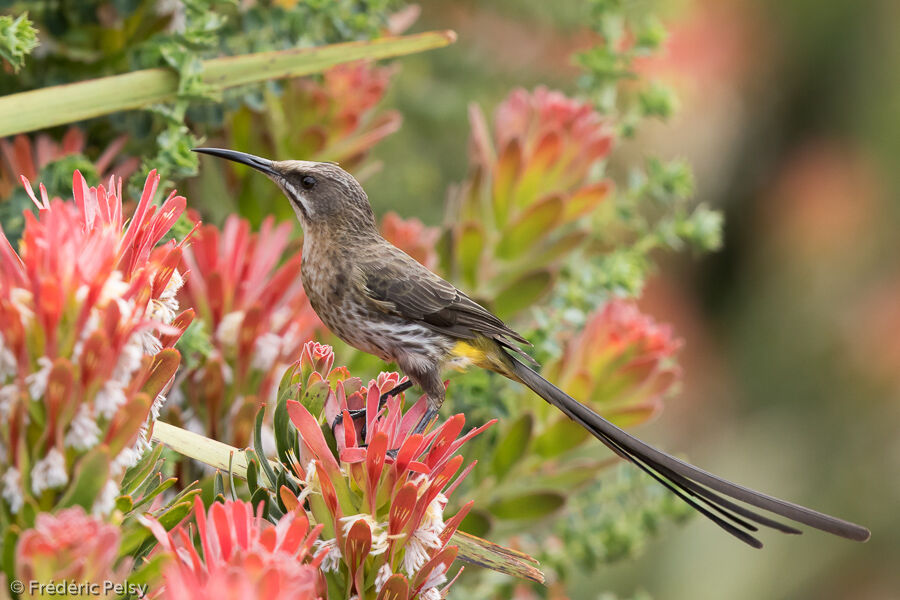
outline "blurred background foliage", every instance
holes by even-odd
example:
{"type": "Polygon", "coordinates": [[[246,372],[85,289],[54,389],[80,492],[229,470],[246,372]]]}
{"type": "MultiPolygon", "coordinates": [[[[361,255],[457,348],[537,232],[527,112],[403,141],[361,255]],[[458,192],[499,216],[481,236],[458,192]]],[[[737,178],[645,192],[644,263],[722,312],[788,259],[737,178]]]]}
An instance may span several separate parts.
{"type": "MultiPolygon", "coordinates": [[[[454,588],[455,597],[580,598],[891,598],[900,589],[898,507],[900,363],[900,172],[893,163],[900,152],[900,10],[892,0],[813,2],[806,0],[558,0],[425,1],[415,10],[387,0],[325,2],[196,0],[165,2],[122,0],[65,4],[49,1],[1,3],[10,16],[27,9],[45,45],[31,55],[28,35],[7,34],[22,22],[0,20],[0,30],[18,41],[1,51],[10,68],[0,78],[2,93],[161,65],[179,70],[179,99],[155,110],[124,113],[1,143],[0,214],[5,232],[14,232],[28,201],[14,179],[20,172],[62,194],[74,167],[90,178],[153,166],[178,187],[205,222],[241,233],[218,244],[213,227],[197,243],[250,257],[239,249],[268,247],[267,255],[297,251],[299,233],[255,236],[227,216],[238,213],[257,231],[267,217],[293,224],[293,216],[274,185],[243,168],[197,158],[188,151],[198,140],[274,157],[340,161],[362,179],[379,216],[385,236],[498,310],[536,340],[535,356],[564,384],[587,395],[594,407],[630,426],[647,421],[668,397],[663,415],[638,433],[740,482],[862,522],[874,531],[865,547],[811,533],[800,538],[767,538],[763,552],[748,551],[700,520],[683,527],[684,506],[583,437],[520,390],[479,372],[452,377],[445,413],[464,411],[473,426],[499,414],[503,422],[472,442],[465,454],[481,461],[455,497],[477,502],[462,528],[537,555],[551,578],[548,588],[533,587],[472,569],[454,588]],[[611,144],[595,151],[577,181],[553,181],[553,160],[514,175],[542,193],[516,198],[501,220],[495,206],[511,151],[496,121],[512,90],[535,96],[540,85],[591,104],[611,144]],[[459,33],[457,45],[383,66],[350,66],[317,77],[252,86],[211,98],[197,78],[197,60],[210,56],[369,38],[380,33],[448,28],[459,33]],[[639,332],[606,363],[574,366],[580,353],[609,338],[603,317],[620,297],[639,297],[640,310],[656,319],[629,318],[627,307],[614,314],[639,332]],[[557,217],[584,188],[597,195],[599,208],[570,221],[557,217]],[[636,376],[624,367],[647,354],[652,368],[636,376]]],[[[282,322],[273,306],[302,299],[302,291],[282,289],[274,263],[259,279],[268,303],[261,311],[238,295],[224,308],[195,291],[189,305],[207,308],[180,342],[192,380],[180,380],[168,417],[232,443],[245,444],[256,393],[272,385],[279,357],[258,358],[234,386],[221,375],[242,369],[235,333],[253,309],[267,331],[283,335],[294,326],[336,346],[339,361],[365,380],[384,366],[337,343],[303,310],[282,322]],[[191,410],[201,377],[216,377],[203,404],[217,411],[191,410]]],[[[203,269],[233,288],[238,282],[225,263],[203,269]]]]}

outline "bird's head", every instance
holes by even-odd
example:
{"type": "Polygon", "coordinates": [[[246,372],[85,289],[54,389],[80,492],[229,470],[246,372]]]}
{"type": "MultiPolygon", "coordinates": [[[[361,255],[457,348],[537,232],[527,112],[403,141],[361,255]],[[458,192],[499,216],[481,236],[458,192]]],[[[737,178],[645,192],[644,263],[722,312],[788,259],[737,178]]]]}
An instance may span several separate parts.
{"type": "Polygon", "coordinates": [[[354,177],[334,163],[295,160],[275,161],[237,151],[215,148],[194,148],[195,152],[211,155],[247,165],[265,174],[277,184],[286,195],[306,232],[310,233],[311,229],[368,233],[376,229],[374,214],[364,190],[354,177]]]}

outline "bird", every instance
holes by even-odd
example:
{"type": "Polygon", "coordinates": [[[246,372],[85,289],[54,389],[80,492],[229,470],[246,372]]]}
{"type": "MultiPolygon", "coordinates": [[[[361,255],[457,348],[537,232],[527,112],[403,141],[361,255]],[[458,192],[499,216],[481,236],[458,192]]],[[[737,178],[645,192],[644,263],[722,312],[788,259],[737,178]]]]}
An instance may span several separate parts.
{"type": "Polygon", "coordinates": [[[757,535],[760,526],[791,534],[803,533],[800,529],[770,517],[767,513],[851,540],[866,541],[871,533],[865,527],[738,485],[668,454],[623,431],[540,375],[524,348],[530,345],[526,339],[460,290],[381,237],[368,196],[357,180],[335,163],[294,160],[276,161],[229,149],[195,147],[196,152],[247,165],[269,177],[285,194],[303,229],[301,279],[313,310],[330,330],[349,345],[397,365],[409,379],[384,395],[396,394],[415,384],[425,393],[427,409],[413,432],[422,432],[436,418],[446,393],[441,373],[447,368],[464,369],[472,366],[487,369],[524,385],[591,433],[617,455],[636,466],[731,535],[756,549],[763,546],[757,535]]]}

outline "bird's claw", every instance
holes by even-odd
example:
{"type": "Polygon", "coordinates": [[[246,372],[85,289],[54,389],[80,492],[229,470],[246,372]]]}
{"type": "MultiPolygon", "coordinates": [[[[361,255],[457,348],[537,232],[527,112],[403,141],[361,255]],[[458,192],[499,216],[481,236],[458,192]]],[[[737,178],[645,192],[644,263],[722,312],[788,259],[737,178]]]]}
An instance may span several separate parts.
{"type": "MultiPolygon", "coordinates": [[[[355,420],[361,417],[365,417],[366,413],[366,409],[357,409],[355,410],[347,410],[352,420],[356,421],[355,420]]],[[[343,423],[343,411],[334,418],[331,424],[331,429],[334,430],[338,425],[343,423]]]]}

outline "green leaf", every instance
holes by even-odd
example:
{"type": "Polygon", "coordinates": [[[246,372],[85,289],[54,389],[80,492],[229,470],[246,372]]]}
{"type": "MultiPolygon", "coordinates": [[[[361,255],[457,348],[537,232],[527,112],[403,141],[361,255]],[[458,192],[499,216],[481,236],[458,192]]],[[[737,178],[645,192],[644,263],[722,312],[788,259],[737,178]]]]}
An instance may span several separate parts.
{"type": "Polygon", "coordinates": [[[588,483],[596,482],[607,469],[614,464],[616,458],[604,460],[584,462],[568,461],[563,466],[548,473],[539,475],[538,482],[543,488],[575,490],[588,483]]]}
{"type": "Polygon", "coordinates": [[[571,254],[583,244],[588,235],[585,231],[576,230],[536,247],[532,253],[535,260],[533,264],[538,265],[548,265],[558,260],[571,254]]]}
{"type": "Polygon", "coordinates": [[[273,428],[277,451],[282,463],[288,463],[290,451],[298,449],[298,444],[296,432],[290,423],[290,419],[287,411],[286,404],[289,399],[293,399],[299,388],[299,365],[295,363],[285,371],[280,384],[273,416],[273,428]]]}
{"type": "Polygon", "coordinates": [[[117,510],[123,513],[127,513],[131,512],[134,507],[133,501],[131,496],[125,495],[120,495],[116,500],[116,510],[117,510]]]}
{"type": "Polygon", "coordinates": [[[256,459],[252,460],[248,460],[248,465],[246,475],[249,492],[254,493],[259,486],[258,476],[259,472],[259,468],[256,459]]]}
{"type": "Polygon", "coordinates": [[[154,358],[150,374],[142,389],[151,399],[155,399],[172,378],[177,370],[180,363],[180,353],[173,348],[166,348],[159,352],[154,358]]]}
{"type": "Polygon", "coordinates": [[[592,213],[608,201],[612,190],[612,185],[610,181],[605,180],[594,184],[582,187],[566,200],[564,208],[563,221],[569,222],[592,213]]]}
{"type": "Polygon", "coordinates": [[[173,486],[177,482],[177,478],[171,477],[162,481],[150,491],[142,496],[133,507],[133,509],[137,509],[150,503],[155,498],[173,486]]]}
{"type": "Polygon", "coordinates": [[[156,518],[162,525],[168,531],[177,526],[193,509],[193,499],[174,504],[162,514],[156,518]]]}
{"type": "Polygon", "coordinates": [[[474,222],[467,222],[461,228],[457,245],[458,262],[463,280],[472,287],[476,287],[478,270],[481,258],[485,245],[485,234],[481,225],[474,222]]]}
{"type": "Polygon", "coordinates": [[[265,406],[262,406],[257,413],[253,436],[254,446],[253,450],[259,463],[269,482],[268,489],[275,489],[276,476],[262,449],[262,441],[261,430],[265,413],[265,406]]]}
{"type": "Polygon", "coordinates": [[[460,524],[459,529],[473,535],[482,537],[488,534],[492,527],[493,519],[489,513],[480,510],[472,509],[463,519],[460,524]]]}
{"type": "Polygon", "coordinates": [[[508,285],[496,295],[493,304],[495,311],[500,318],[507,319],[512,315],[525,308],[531,306],[549,292],[553,284],[553,276],[548,270],[537,270],[525,274],[508,285]]]}
{"type": "MultiPolygon", "coordinates": [[[[83,120],[120,111],[145,107],[172,99],[177,95],[180,83],[178,74],[169,68],[156,68],[60,86],[54,86],[0,97],[0,137],[83,120]]],[[[373,60],[414,53],[445,46],[455,41],[455,34],[450,31],[437,31],[406,36],[388,37],[367,41],[352,42],[309,48],[299,48],[212,59],[202,62],[202,81],[208,91],[218,91],[233,87],[274,79],[302,76],[320,72],[339,64],[361,60],[373,60]]]]}
{"type": "Polygon", "coordinates": [[[510,259],[520,256],[530,249],[543,237],[553,230],[562,219],[563,201],[557,194],[542,199],[529,207],[516,217],[517,218],[504,229],[501,239],[496,249],[497,255],[505,259],[510,259]]]}
{"type": "Polygon", "coordinates": [[[501,499],[491,503],[487,510],[498,518],[508,520],[534,520],[550,515],[562,507],[566,499],[563,494],[552,491],[543,491],[523,494],[501,499]]]}
{"type": "Polygon", "coordinates": [[[159,460],[163,450],[163,445],[155,445],[150,452],[145,452],[137,464],[127,470],[120,487],[121,494],[131,494],[144,484],[148,477],[157,470],[159,460]]]}
{"type": "Polygon", "coordinates": [[[492,193],[494,216],[497,226],[501,227],[506,224],[512,202],[513,190],[521,168],[521,147],[517,139],[513,139],[502,150],[497,159],[492,188],[492,193]]]}
{"type": "Polygon", "coordinates": [[[527,449],[531,440],[531,434],[533,426],[533,416],[529,413],[524,413],[510,425],[509,429],[501,439],[494,450],[492,469],[498,480],[502,480],[517,462],[527,455],[527,449]]]}
{"type": "Polygon", "coordinates": [[[71,483],[57,505],[61,508],[79,506],[90,512],[96,499],[109,478],[109,465],[110,461],[106,447],[96,447],[85,455],[79,460],[71,483]]]}
{"type": "Polygon", "coordinates": [[[171,560],[166,554],[162,553],[154,556],[140,563],[138,567],[128,575],[128,585],[139,585],[152,584],[160,579],[163,567],[171,560]]]}
{"type": "Polygon", "coordinates": [[[589,436],[588,432],[581,426],[567,418],[560,418],[535,437],[533,448],[542,457],[549,458],[559,456],[583,443],[589,436]]]}
{"type": "Polygon", "coordinates": [[[216,502],[224,502],[224,480],[222,476],[221,471],[216,471],[214,479],[213,495],[216,502]]]}
{"type": "MultiPolygon", "coordinates": [[[[318,381],[307,387],[300,401],[303,406],[308,410],[311,415],[316,416],[320,415],[323,409],[328,396],[331,391],[328,381],[318,381]]],[[[292,427],[292,431],[296,431],[292,427]]]]}
{"type": "Polygon", "coordinates": [[[262,502],[264,506],[263,511],[264,518],[268,515],[270,501],[268,490],[264,488],[258,488],[256,492],[251,497],[251,504],[255,511],[262,502]]]}

